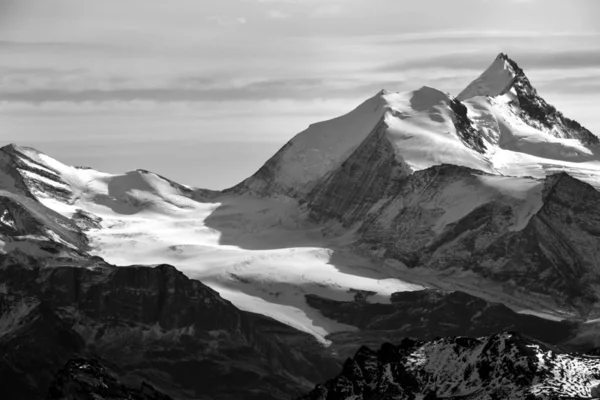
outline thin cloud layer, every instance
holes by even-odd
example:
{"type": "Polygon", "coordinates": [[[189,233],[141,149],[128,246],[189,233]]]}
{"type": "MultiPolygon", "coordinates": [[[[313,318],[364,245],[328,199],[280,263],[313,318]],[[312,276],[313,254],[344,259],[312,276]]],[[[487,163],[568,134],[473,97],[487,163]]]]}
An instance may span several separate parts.
{"type": "MultiPolygon", "coordinates": [[[[0,125],[9,143],[26,138],[29,145],[43,145],[51,139],[69,142],[68,131],[77,138],[90,137],[89,146],[100,145],[108,130],[119,133],[113,137],[129,147],[140,141],[186,140],[198,147],[216,138],[223,141],[268,142],[272,151],[309,124],[345,113],[383,88],[394,91],[412,90],[427,84],[455,95],[484,70],[499,52],[506,52],[517,61],[547,100],[594,131],[600,132],[597,110],[585,104],[600,104],[600,29],[594,16],[600,15],[600,2],[593,0],[544,0],[521,2],[500,2],[476,0],[397,2],[389,0],[206,0],[176,0],[166,3],[141,0],[90,2],[75,0],[12,0],[2,2],[0,13],[0,125]]],[[[241,167],[224,178],[224,185],[232,184],[253,172],[241,167]]],[[[182,181],[200,185],[209,175],[181,176],[182,181]]],[[[268,153],[256,155],[256,160],[268,158],[268,153]]]]}

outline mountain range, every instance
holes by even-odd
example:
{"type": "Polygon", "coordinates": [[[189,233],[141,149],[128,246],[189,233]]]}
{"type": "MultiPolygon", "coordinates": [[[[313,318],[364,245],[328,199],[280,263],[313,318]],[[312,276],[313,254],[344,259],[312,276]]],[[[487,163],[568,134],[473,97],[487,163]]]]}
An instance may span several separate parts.
{"type": "Polygon", "coordinates": [[[548,104],[537,92],[521,68],[505,54],[499,54],[491,66],[456,96],[426,86],[403,94],[383,90],[344,116],[314,124],[294,137],[253,175],[232,188],[220,192],[186,186],[144,169],[115,175],[66,165],[34,149],[13,144],[0,148],[0,390],[7,399],[109,398],[158,399],[399,399],[588,398],[600,382],[597,329],[600,318],[600,145],[598,137],[548,104]]]}

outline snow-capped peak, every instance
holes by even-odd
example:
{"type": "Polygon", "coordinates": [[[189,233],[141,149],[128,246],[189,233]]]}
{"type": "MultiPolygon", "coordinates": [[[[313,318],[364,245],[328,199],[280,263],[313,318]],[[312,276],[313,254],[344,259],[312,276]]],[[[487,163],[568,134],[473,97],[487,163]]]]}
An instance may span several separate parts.
{"type": "Polygon", "coordinates": [[[597,137],[577,122],[566,117],[553,106],[549,104],[540,96],[518,64],[504,53],[500,53],[489,67],[476,79],[467,86],[456,98],[460,101],[479,103],[478,97],[491,98],[489,102],[494,103],[497,110],[502,109],[504,114],[508,113],[517,118],[517,124],[522,123],[546,135],[561,139],[576,139],[584,145],[596,145],[600,142],[597,137]]]}
{"type": "Polygon", "coordinates": [[[494,97],[506,93],[511,87],[514,81],[517,76],[517,72],[513,66],[516,65],[506,54],[500,53],[495,59],[493,63],[476,79],[467,86],[457,97],[461,101],[463,101],[478,96],[490,96],[494,97]]]}

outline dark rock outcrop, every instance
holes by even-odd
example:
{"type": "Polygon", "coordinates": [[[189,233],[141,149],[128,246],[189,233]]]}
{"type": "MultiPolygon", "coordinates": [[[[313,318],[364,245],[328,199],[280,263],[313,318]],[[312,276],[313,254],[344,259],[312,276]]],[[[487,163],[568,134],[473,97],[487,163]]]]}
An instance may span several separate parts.
{"type": "Polygon", "coordinates": [[[502,53],[498,56],[509,63],[516,75],[511,85],[514,89],[517,95],[518,104],[515,104],[519,111],[523,120],[532,126],[536,128],[544,127],[552,132],[560,132],[559,137],[578,139],[583,143],[589,145],[595,145],[600,143],[600,139],[576,121],[570,119],[565,116],[553,106],[547,103],[542,97],[538,95],[537,91],[532,85],[522,69],[518,65],[515,61],[508,57],[508,55],[502,53]],[[559,128],[554,131],[553,128],[559,128]]]}
{"type": "Polygon", "coordinates": [[[404,340],[398,345],[384,344],[377,352],[364,347],[345,363],[341,373],[335,378],[318,386],[300,400],[368,400],[385,399],[404,400],[421,398],[432,399],[522,399],[587,398],[600,371],[600,360],[596,357],[570,354],[515,333],[503,333],[480,338],[458,337],[426,341],[404,340]]]}
{"type": "MultiPolygon", "coordinates": [[[[527,296],[536,295],[543,301],[582,317],[599,314],[598,301],[600,290],[600,273],[596,262],[600,257],[600,193],[591,186],[563,173],[547,177],[543,183],[540,209],[516,228],[518,200],[500,192],[484,201],[442,229],[435,226],[446,213],[446,190],[459,190],[484,193],[487,189],[481,178],[489,176],[479,171],[452,165],[435,166],[394,180],[391,174],[391,157],[382,156],[382,162],[363,157],[363,153],[372,155],[372,149],[363,152],[360,147],[340,169],[314,191],[308,205],[315,220],[335,219],[348,226],[360,223],[358,247],[377,256],[400,261],[409,268],[425,267],[435,271],[471,271],[490,282],[502,283],[507,290],[527,296]],[[344,173],[344,168],[352,168],[354,174],[344,173]]],[[[536,180],[525,178],[521,178],[524,184],[534,185],[536,180]]]]}
{"type": "Polygon", "coordinates": [[[456,97],[450,101],[449,106],[453,112],[455,129],[462,141],[470,148],[480,153],[484,154],[487,148],[482,137],[482,136],[469,118],[467,114],[468,111],[466,106],[460,102],[456,97]]]}
{"type": "Polygon", "coordinates": [[[370,303],[363,301],[337,301],[323,298],[313,295],[306,295],[307,303],[331,319],[360,328],[357,332],[335,333],[327,337],[343,352],[347,344],[358,344],[379,345],[382,333],[393,342],[399,337],[410,337],[422,340],[432,340],[437,337],[468,336],[484,336],[507,330],[514,330],[541,341],[556,344],[563,343],[572,337],[578,326],[575,322],[549,320],[526,314],[519,314],[502,304],[489,302],[463,292],[445,292],[437,290],[422,290],[409,292],[400,292],[392,294],[390,304],[370,303]]]}
{"type": "Polygon", "coordinates": [[[327,355],[313,337],[263,316],[242,312],[199,281],[191,280],[171,266],[145,267],[114,267],[98,261],[76,267],[42,267],[11,264],[5,254],[0,274],[3,290],[0,294],[0,389],[4,399],[40,399],[45,395],[55,373],[71,358],[92,357],[105,360],[118,367],[120,378],[136,383],[136,387],[144,381],[175,399],[238,399],[287,399],[327,376],[340,364],[327,355]]]}
{"type": "Polygon", "coordinates": [[[405,165],[397,160],[392,145],[386,137],[387,126],[382,119],[367,138],[339,168],[325,178],[309,193],[307,201],[310,206],[312,220],[323,221],[329,219],[337,219],[347,226],[363,219],[374,205],[379,201],[388,197],[398,191],[408,173],[405,165]]]}
{"type": "Polygon", "coordinates": [[[173,400],[171,397],[157,390],[153,386],[143,382],[140,387],[135,387],[120,382],[117,373],[107,368],[95,359],[83,359],[79,358],[70,360],[57,374],[49,389],[46,400],[173,400]]]}
{"type": "Polygon", "coordinates": [[[21,194],[16,194],[0,189],[0,235],[9,240],[23,236],[45,238],[50,242],[66,244],[74,251],[85,252],[89,247],[89,239],[72,220],[44,206],[36,200],[21,194]]]}

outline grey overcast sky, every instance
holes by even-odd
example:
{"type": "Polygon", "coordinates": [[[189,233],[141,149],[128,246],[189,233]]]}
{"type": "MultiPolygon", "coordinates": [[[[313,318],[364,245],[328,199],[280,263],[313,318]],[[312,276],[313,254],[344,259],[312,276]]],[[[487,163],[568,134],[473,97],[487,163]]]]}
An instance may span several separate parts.
{"type": "Polygon", "coordinates": [[[504,51],[521,65],[542,96],[566,114],[600,135],[600,0],[591,0],[273,0],[0,0],[0,133],[3,142],[32,146],[70,165],[86,165],[109,172],[122,172],[139,168],[151,170],[185,184],[216,189],[231,186],[254,172],[284,143],[311,123],[344,114],[383,88],[394,91],[412,90],[427,84],[455,95],[504,51]]]}

